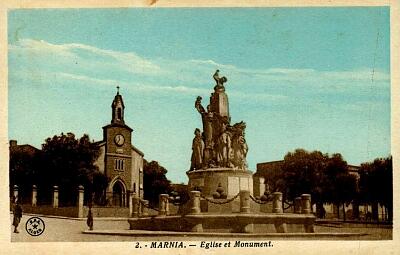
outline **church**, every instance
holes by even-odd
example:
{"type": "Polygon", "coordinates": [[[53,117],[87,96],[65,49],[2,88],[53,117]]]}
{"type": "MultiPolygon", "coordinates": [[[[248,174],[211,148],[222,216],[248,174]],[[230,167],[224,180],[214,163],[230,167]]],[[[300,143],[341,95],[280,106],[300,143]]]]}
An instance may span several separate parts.
{"type": "Polygon", "coordinates": [[[103,140],[95,143],[99,146],[99,156],[95,163],[98,167],[100,172],[106,175],[109,181],[106,191],[106,195],[107,205],[112,206],[119,206],[124,207],[128,206],[129,196],[135,193],[141,198],[143,197],[143,164],[144,154],[132,144],[133,140],[132,133],[133,129],[126,125],[124,120],[125,106],[122,97],[119,92],[119,87],[117,87],[118,90],[111,105],[112,111],[111,123],[103,127],[103,140]]]}

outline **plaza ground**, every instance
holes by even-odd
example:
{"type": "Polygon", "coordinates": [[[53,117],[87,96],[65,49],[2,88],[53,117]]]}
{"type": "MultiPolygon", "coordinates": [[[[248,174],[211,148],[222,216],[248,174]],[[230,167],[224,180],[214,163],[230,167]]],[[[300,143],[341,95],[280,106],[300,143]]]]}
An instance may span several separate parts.
{"type": "MultiPolygon", "coordinates": [[[[25,229],[25,222],[34,215],[24,215],[18,228],[20,234],[13,233],[13,229],[11,225],[13,217],[11,213],[10,218],[11,242],[43,242],[84,241],[152,241],[156,240],[175,241],[180,240],[185,241],[210,240],[208,241],[219,240],[311,240],[392,240],[392,229],[387,226],[382,226],[378,225],[373,227],[361,224],[339,227],[341,226],[329,226],[329,224],[317,224],[315,227],[315,233],[365,233],[366,235],[351,238],[338,236],[331,237],[325,236],[293,237],[271,236],[250,236],[240,235],[240,238],[234,235],[221,237],[217,235],[201,236],[174,236],[166,234],[149,233],[145,231],[136,230],[134,236],[118,235],[105,235],[83,234],[82,232],[88,229],[85,219],[59,218],[44,216],[39,217],[45,221],[45,230],[43,234],[39,236],[30,236],[25,229]]],[[[124,231],[128,233],[129,225],[126,218],[94,219],[94,230],[124,231]]]]}

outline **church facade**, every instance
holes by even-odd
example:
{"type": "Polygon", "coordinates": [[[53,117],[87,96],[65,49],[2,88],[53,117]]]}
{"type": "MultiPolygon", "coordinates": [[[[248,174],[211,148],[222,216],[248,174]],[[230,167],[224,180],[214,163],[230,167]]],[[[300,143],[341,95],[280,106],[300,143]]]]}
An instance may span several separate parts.
{"type": "Polygon", "coordinates": [[[108,179],[108,185],[106,191],[106,195],[107,205],[112,206],[119,206],[123,207],[128,206],[129,197],[134,193],[143,198],[143,162],[144,154],[137,148],[133,145],[132,128],[125,124],[124,116],[125,110],[123,99],[118,90],[111,105],[112,111],[112,116],[111,123],[103,127],[103,140],[96,143],[99,147],[100,154],[95,163],[98,167],[100,172],[104,173],[108,179]]]}

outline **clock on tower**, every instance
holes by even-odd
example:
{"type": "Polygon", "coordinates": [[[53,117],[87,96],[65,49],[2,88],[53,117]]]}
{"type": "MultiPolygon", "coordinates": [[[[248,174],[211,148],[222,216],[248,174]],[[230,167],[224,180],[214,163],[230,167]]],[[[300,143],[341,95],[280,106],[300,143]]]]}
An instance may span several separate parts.
{"type": "Polygon", "coordinates": [[[122,146],[124,144],[125,140],[124,136],[121,134],[117,134],[114,138],[114,142],[115,142],[117,146],[122,146]]]}

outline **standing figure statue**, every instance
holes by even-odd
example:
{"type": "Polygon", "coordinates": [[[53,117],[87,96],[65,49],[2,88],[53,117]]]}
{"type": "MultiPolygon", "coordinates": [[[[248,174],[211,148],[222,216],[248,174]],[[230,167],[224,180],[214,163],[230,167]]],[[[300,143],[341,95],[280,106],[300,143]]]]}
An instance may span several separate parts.
{"type": "Polygon", "coordinates": [[[203,166],[203,155],[205,144],[204,146],[204,141],[203,141],[200,129],[196,128],[194,134],[196,135],[195,136],[192,143],[192,150],[191,165],[190,170],[197,170],[202,168],[203,166]]]}
{"type": "Polygon", "coordinates": [[[232,127],[233,131],[232,144],[233,156],[232,163],[236,168],[241,169],[247,169],[247,165],[246,158],[248,150],[248,148],[244,135],[245,135],[244,131],[247,125],[243,122],[241,122],[236,124],[232,127]]]}
{"type": "Polygon", "coordinates": [[[217,69],[213,76],[213,77],[216,82],[216,84],[219,84],[219,78],[220,80],[219,75],[219,70],[217,69]]]}
{"type": "Polygon", "coordinates": [[[195,107],[200,114],[206,113],[205,112],[205,110],[201,103],[202,97],[198,96],[196,99],[195,103],[195,107]]]}
{"type": "Polygon", "coordinates": [[[230,134],[227,129],[227,125],[226,123],[222,123],[221,127],[222,131],[220,136],[219,137],[217,143],[217,162],[218,166],[223,167],[231,167],[229,166],[231,151],[231,139],[230,134]]]}
{"type": "Polygon", "coordinates": [[[219,87],[223,87],[223,85],[226,81],[227,83],[227,78],[225,76],[221,77],[219,77],[219,70],[216,70],[216,71],[213,76],[213,77],[216,82],[216,86],[219,87]]]}

